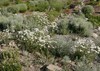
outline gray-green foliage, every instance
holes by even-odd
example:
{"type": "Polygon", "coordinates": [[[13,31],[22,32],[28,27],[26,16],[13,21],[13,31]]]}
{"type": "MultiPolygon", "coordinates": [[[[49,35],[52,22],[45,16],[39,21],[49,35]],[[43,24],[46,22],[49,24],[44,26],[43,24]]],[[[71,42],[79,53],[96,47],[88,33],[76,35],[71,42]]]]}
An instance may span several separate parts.
{"type": "Polygon", "coordinates": [[[70,47],[74,46],[74,41],[70,38],[72,37],[67,36],[63,36],[61,35],[59,36],[60,35],[53,37],[53,40],[57,42],[52,45],[56,48],[54,48],[51,50],[52,54],[58,57],[60,56],[61,57],[68,55],[73,54],[75,50],[75,49],[70,47]]]}
{"type": "Polygon", "coordinates": [[[23,24],[24,19],[23,15],[19,14],[10,14],[6,15],[8,14],[4,15],[1,14],[0,19],[0,31],[3,31],[7,29],[10,31],[18,31],[24,29],[25,27],[24,22],[23,24]]]}
{"type": "Polygon", "coordinates": [[[24,17],[20,14],[15,14],[17,15],[12,15],[8,17],[9,20],[11,25],[10,26],[9,30],[12,31],[19,31],[25,28],[25,24],[23,23],[24,19],[24,17]]]}
{"type": "Polygon", "coordinates": [[[100,64],[98,63],[93,64],[95,63],[88,63],[85,61],[80,61],[82,62],[77,62],[77,64],[75,68],[75,71],[99,71],[100,69],[100,64]]]}
{"type": "Polygon", "coordinates": [[[93,26],[92,23],[87,21],[86,18],[82,17],[74,16],[70,16],[72,17],[66,17],[63,19],[57,22],[57,26],[55,28],[55,33],[57,34],[61,34],[64,35],[62,34],[73,33],[78,34],[82,36],[90,36],[93,30],[93,26]]]}
{"type": "Polygon", "coordinates": [[[55,33],[59,34],[63,34],[64,35],[68,33],[68,27],[67,29],[68,25],[67,25],[69,21],[66,17],[65,19],[61,19],[58,23],[56,28],[55,26],[55,33]]]}
{"type": "Polygon", "coordinates": [[[92,23],[88,22],[86,19],[82,18],[78,18],[72,17],[74,18],[70,18],[68,25],[68,28],[72,34],[73,33],[79,34],[85,36],[90,36],[92,32],[93,28],[92,23]]]}
{"type": "Polygon", "coordinates": [[[8,18],[4,16],[0,16],[0,31],[4,31],[5,30],[10,26],[8,18]]]}
{"type": "Polygon", "coordinates": [[[47,18],[46,14],[45,13],[33,12],[32,14],[27,16],[28,15],[24,15],[24,16],[21,14],[15,14],[9,13],[8,15],[8,13],[4,15],[5,14],[1,14],[0,21],[0,26],[1,24],[0,29],[2,31],[8,29],[10,30],[8,31],[19,31],[23,29],[28,29],[32,30],[34,28],[43,28],[45,26],[49,25],[50,23],[47,18]]]}

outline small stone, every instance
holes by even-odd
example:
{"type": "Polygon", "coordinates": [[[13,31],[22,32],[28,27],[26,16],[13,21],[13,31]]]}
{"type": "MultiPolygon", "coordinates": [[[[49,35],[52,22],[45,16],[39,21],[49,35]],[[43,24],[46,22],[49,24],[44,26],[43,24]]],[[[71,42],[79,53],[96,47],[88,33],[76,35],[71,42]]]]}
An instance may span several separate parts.
{"type": "Polygon", "coordinates": [[[58,67],[57,65],[49,64],[50,65],[45,65],[39,70],[42,71],[62,71],[62,68],[58,67]]]}
{"type": "Polygon", "coordinates": [[[60,71],[63,70],[59,67],[55,65],[51,64],[47,66],[47,69],[50,71],[60,71]]]}
{"type": "Polygon", "coordinates": [[[93,38],[97,38],[98,36],[98,34],[94,33],[92,35],[93,38]]]}
{"type": "Polygon", "coordinates": [[[26,51],[24,51],[21,53],[25,56],[28,56],[30,54],[26,51]]]}

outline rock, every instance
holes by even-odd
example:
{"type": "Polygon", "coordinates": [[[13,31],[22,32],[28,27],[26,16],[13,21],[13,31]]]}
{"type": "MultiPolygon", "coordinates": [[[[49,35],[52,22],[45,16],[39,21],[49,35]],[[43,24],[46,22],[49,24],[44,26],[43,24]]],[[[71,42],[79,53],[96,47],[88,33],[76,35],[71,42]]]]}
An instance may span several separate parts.
{"type": "Polygon", "coordinates": [[[100,31],[100,27],[98,27],[98,31],[100,31]]]}
{"type": "Polygon", "coordinates": [[[23,66],[22,71],[36,71],[35,68],[36,67],[31,66],[33,67],[24,67],[23,66]]]}
{"type": "Polygon", "coordinates": [[[22,55],[27,56],[30,54],[26,51],[22,51],[22,55]]]}
{"type": "Polygon", "coordinates": [[[60,71],[63,70],[59,67],[55,65],[51,64],[47,66],[47,69],[50,71],[60,71]]]}
{"type": "Polygon", "coordinates": [[[98,36],[98,34],[94,33],[92,35],[93,38],[97,38],[98,36]]]}
{"type": "Polygon", "coordinates": [[[95,29],[93,30],[95,34],[96,33],[98,32],[98,29],[95,29]]]}
{"type": "Polygon", "coordinates": [[[39,70],[42,71],[62,71],[62,68],[59,67],[55,65],[51,64],[47,65],[45,65],[39,70]]]}

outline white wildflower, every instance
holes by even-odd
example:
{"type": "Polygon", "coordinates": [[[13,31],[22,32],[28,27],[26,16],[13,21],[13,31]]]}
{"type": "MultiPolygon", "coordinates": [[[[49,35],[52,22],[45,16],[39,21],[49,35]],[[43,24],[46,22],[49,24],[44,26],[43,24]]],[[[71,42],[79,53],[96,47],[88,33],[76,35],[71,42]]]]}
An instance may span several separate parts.
{"type": "Polygon", "coordinates": [[[40,30],[37,28],[33,29],[37,32],[40,30]]]}

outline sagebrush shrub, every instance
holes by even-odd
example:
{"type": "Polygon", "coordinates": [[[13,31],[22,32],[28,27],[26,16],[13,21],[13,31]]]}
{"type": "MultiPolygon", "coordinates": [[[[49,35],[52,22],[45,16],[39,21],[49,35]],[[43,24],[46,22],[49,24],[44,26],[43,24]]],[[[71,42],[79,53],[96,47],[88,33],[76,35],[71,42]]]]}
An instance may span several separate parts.
{"type": "Polygon", "coordinates": [[[69,17],[66,17],[63,19],[57,22],[57,24],[55,28],[56,29],[54,29],[56,34],[61,34],[61,35],[69,33],[73,33],[78,34],[82,36],[90,36],[93,30],[93,26],[92,23],[87,21],[84,17],[72,16],[71,17],[67,18],[69,17]]]}
{"type": "Polygon", "coordinates": [[[66,19],[64,19],[59,22],[58,23],[56,28],[55,26],[55,33],[58,34],[64,35],[68,33],[68,27],[67,29],[68,20],[66,19]]]}
{"type": "Polygon", "coordinates": [[[3,31],[7,29],[10,25],[8,18],[4,16],[1,16],[0,19],[0,31],[3,31]]]}
{"type": "Polygon", "coordinates": [[[12,15],[8,17],[9,20],[11,25],[10,26],[9,30],[12,31],[19,31],[25,28],[25,24],[23,23],[24,19],[24,17],[22,15],[18,14],[16,15],[12,15]]]}
{"type": "Polygon", "coordinates": [[[74,18],[76,17],[70,19],[68,24],[68,28],[70,32],[70,33],[74,33],[79,34],[84,36],[88,36],[91,35],[93,28],[92,23],[89,22],[82,18],[74,18]]]}
{"type": "Polygon", "coordinates": [[[70,47],[74,46],[74,41],[72,41],[72,39],[67,36],[66,37],[62,35],[58,35],[58,36],[53,37],[53,40],[56,42],[51,44],[55,47],[50,49],[52,50],[50,50],[52,54],[56,57],[62,57],[68,55],[69,57],[69,55],[74,53],[75,50],[73,50],[75,49],[70,47]],[[59,38],[59,39],[58,40],[58,38],[59,38]]]}
{"type": "Polygon", "coordinates": [[[75,67],[75,71],[99,71],[100,69],[100,64],[98,63],[93,64],[95,63],[89,63],[86,61],[86,57],[85,60],[81,61],[82,62],[77,62],[77,65],[75,67]]]}

